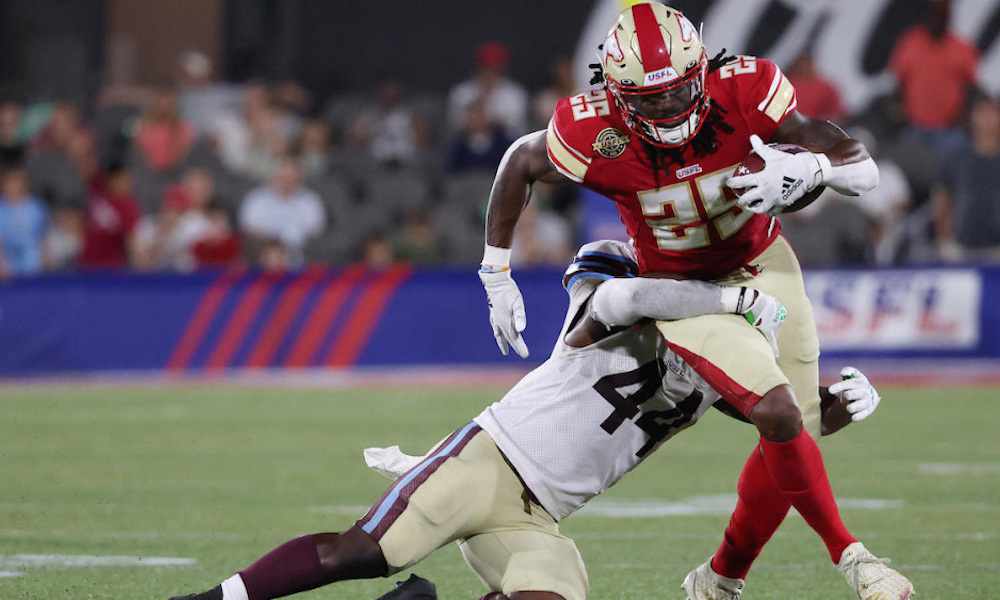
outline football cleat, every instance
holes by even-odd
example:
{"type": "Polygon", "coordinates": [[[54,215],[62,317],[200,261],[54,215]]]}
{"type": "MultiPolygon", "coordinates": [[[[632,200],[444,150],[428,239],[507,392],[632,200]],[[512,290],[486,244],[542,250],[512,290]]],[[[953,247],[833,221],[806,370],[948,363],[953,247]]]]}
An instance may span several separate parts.
{"type": "Polygon", "coordinates": [[[681,587],[687,592],[687,600],[739,600],[744,586],[744,580],[725,577],[714,572],[711,567],[711,556],[707,561],[689,573],[685,578],[681,587]]]}
{"type": "Polygon", "coordinates": [[[412,573],[406,581],[396,583],[396,588],[384,595],[379,597],[377,600],[437,600],[436,587],[433,583],[412,573]]]}
{"type": "Polygon", "coordinates": [[[866,549],[862,543],[854,542],[844,550],[837,568],[843,575],[860,600],[907,600],[915,594],[913,586],[909,580],[896,571],[885,565],[890,560],[877,558],[866,549]]]}

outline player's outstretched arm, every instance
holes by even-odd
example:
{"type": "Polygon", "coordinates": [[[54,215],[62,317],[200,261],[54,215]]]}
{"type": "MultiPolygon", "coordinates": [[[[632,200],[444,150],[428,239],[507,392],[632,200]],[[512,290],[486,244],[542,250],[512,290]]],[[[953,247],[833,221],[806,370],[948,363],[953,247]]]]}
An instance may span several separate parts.
{"type": "Polygon", "coordinates": [[[556,181],[563,178],[548,160],[545,144],[545,131],[539,131],[520,137],[506,152],[499,167],[490,196],[486,222],[486,243],[479,275],[486,291],[490,310],[490,322],[499,348],[505,356],[512,347],[521,358],[528,357],[528,349],[521,335],[526,326],[526,316],[521,293],[510,272],[510,257],[514,228],[529,198],[530,186],[536,181],[556,181]]]}
{"type": "Polygon", "coordinates": [[[645,318],[661,321],[677,320],[711,314],[737,314],[743,316],[766,337],[776,357],[778,353],[776,338],[788,314],[782,304],[770,295],[749,288],[722,286],[694,280],[657,279],[641,277],[611,279],[601,284],[594,293],[588,315],[608,328],[627,326],[645,318]]]}

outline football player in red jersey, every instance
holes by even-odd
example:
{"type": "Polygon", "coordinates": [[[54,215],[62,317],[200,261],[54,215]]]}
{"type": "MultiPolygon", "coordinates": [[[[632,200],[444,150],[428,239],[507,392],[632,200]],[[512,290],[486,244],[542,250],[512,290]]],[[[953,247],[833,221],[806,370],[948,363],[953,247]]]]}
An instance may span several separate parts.
{"type": "MultiPolygon", "coordinates": [[[[816,442],[821,430],[820,400],[817,394],[819,344],[799,265],[773,215],[805,206],[826,186],[854,196],[877,186],[879,172],[864,146],[831,123],[808,118],[796,111],[795,90],[775,64],[757,57],[709,57],[695,27],[681,12],[658,3],[642,3],[623,10],[605,39],[599,76],[605,87],[560,100],[546,131],[526,135],[510,146],[498,170],[487,213],[486,244],[480,275],[489,299],[491,324],[501,351],[528,355],[521,333],[527,322],[521,295],[511,275],[509,261],[514,229],[534,181],[571,181],[613,199],[636,249],[642,273],[663,272],[760,289],[778,298],[789,309],[777,360],[761,337],[747,335],[747,324],[727,314],[657,324],[668,344],[760,429],[762,439],[745,466],[739,482],[739,502],[718,553],[684,580],[690,598],[739,598],[729,590],[746,575],[753,560],[793,505],[824,541],[834,563],[854,562],[855,538],[842,525],[816,442]],[[753,149],[766,163],[758,173],[735,173],[737,166],[753,149]],[[811,151],[793,154],[769,147],[764,142],[797,144],[811,151]]],[[[913,592],[907,581],[892,598],[907,598],[913,592]]],[[[865,599],[880,591],[858,591],[865,599]]]]}

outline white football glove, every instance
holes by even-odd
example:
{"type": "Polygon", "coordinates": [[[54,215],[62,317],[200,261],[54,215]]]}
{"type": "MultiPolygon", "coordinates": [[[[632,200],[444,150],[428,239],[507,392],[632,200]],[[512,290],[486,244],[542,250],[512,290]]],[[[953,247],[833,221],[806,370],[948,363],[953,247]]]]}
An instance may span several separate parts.
{"type": "Polygon", "coordinates": [[[744,316],[748,322],[764,335],[772,350],[775,357],[779,356],[777,337],[787,317],[787,309],[775,298],[757,290],[746,288],[747,296],[754,294],[748,306],[744,306],[737,312],[744,316]]]}
{"type": "Polygon", "coordinates": [[[490,321],[499,350],[506,356],[511,348],[522,358],[527,358],[529,353],[521,334],[526,326],[526,316],[521,293],[516,283],[512,278],[509,269],[503,271],[495,272],[480,270],[479,275],[486,291],[490,310],[490,321]]]}
{"type": "Polygon", "coordinates": [[[880,401],[880,395],[862,372],[855,368],[849,366],[843,368],[840,372],[842,380],[828,387],[830,394],[841,395],[846,402],[846,409],[850,414],[853,422],[861,421],[871,415],[876,409],[880,401]]]}
{"type": "Polygon", "coordinates": [[[764,169],[758,172],[728,178],[725,185],[735,190],[744,190],[737,201],[738,205],[752,212],[760,214],[777,215],[815,188],[822,180],[822,168],[816,156],[810,152],[791,154],[767,146],[758,135],[752,135],[750,140],[755,152],[765,163],[764,169]]]}

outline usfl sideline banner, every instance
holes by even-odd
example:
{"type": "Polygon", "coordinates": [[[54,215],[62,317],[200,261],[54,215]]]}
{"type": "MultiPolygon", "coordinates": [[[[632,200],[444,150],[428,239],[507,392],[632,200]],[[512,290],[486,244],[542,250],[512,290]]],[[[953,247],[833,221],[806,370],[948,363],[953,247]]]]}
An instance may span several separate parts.
{"type": "MultiPolygon", "coordinates": [[[[413,268],[403,264],[376,271],[357,265],[336,269],[315,268],[295,273],[216,272],[182,275],[91,274],[17,279],[0,283],[0,376],[131,370],[161,370],[181,373],[243,368],[283,369],[372,365],[455,365],[526,364],[518,358],[500,356],[490,329],[485,294],[474,271],[463,268],[413,268]]],[[[1000,358],[1000,295],[1000,269],[942,269],[830,270],[806,272],[806,285],[813,304],[824,355],[989,357],[1000,358]]],[[[525,333],[533,365],[547,358],[563,321],[567,298],[561,286],[561,269],[519,269],[516,278],[525,298],[529,325],[525,333]]]]}

